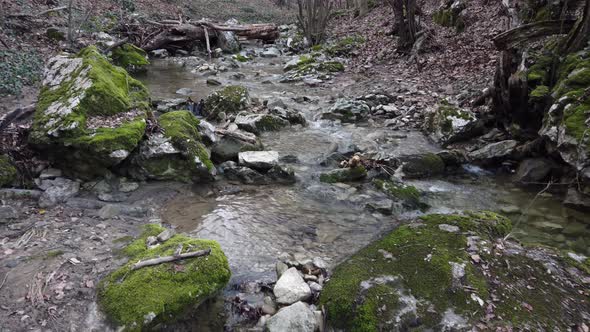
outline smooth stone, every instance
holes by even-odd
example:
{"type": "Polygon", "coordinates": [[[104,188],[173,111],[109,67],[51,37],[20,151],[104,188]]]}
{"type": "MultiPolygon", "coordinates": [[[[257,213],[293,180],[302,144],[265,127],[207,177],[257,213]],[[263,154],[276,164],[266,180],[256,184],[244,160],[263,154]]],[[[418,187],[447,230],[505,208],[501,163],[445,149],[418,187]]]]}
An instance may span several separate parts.
{"type": "Polygon", "coordinates": [[[273,291],[275,295],[276,299],[279,304],[291,304],[300,301],[305,301],[311,297],[311,290],[305,282],[296,268],[292,267],[283,273],[275,285],[273,291]]]}
{"type": "Polygon", "coordinates": [[[279,153],[275,151],[249,151],[245,152],[241,152],[238,154],[239,164],[243,166],[252,168],[258,170],[265,171],[271,169],[273,166],[278,165],[279,159],[279,153]]]}
{"type": "Polygon", "coordinates": [[[317,323],[315,315],[308,305],[302,302],[297,302],[281,309],[267,321],[266,328],[268,332],[283,332],[287,331],[292,332],[314,332],[317,327],[317,323]]]}

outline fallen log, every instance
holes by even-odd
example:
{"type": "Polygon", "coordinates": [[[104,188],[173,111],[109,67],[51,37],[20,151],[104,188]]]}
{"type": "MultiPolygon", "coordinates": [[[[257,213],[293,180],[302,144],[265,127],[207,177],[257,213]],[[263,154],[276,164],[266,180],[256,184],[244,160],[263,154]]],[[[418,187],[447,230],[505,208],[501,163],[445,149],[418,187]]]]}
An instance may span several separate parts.
{"type": "Polygon", "coordinates": [[[537,39],[556,34],[566,34],[573,28],[576,21],[574,20],[553,20],[549,21],[544,21],[527,24],[518,27],[501,33],[493,38],[492,40],[497,49],[502,50],[506,50],[524,42],[529,42],[537,39]]]}
{"type": "Polygon", "coordinates": [[[205,43],[209,39],[215,41],[217,38],[217,33],[221,31],[228,31],[235,32],[237,36],[249,39],[258,39],[267,42],[271,42],[279,37],[279,32],[276,24],[259,24],[237,25],[226,25],[209,22],[208,21],[186,22],[171,20],[165,20],[158,22],[147,20],[147,24],[163,29],[153,37],[137,45],[147,51],[151,51],[160,48],[164,48],[168,45],[180,45],[197,41],[205,43]]]}
{"type": "Polygon", "coordinates": [[[133,271],[145,267],[157,265],[168,262],[171,262],[188,258],[200,257],[209,255],[211,252],[211,247],[203,250],[174,255],[175,256],[167,256],[150,259],[144,261],[140,261],[133,265],[130,271],[133,271]]]}

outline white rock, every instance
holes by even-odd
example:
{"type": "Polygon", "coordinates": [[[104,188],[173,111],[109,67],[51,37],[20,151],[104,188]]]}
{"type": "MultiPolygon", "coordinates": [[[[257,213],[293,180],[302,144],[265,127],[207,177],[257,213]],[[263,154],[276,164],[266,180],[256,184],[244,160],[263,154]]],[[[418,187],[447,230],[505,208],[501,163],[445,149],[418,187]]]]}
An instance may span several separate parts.
{"type": "Polygon", "coordinates": [[[239,165],[249,167],[258,170],[267,170],[278,164],[279,160],[279,156],[278,152],[274,151],[248,151],[238,153],[239,165]]]}
{"type": "Polygon", "coordinates": [[[311,290],[307,283],[303,279],[295,267],[293,267],[284,272],[274,287],[274,294],[278,303],[283,304],[291,304],[300,301],[307,300],[311,295],[311,290]]]}
{"type": "Polygon", "coordinates": [[[316,317],[307,304],[301,302],[297,302],[278,311],[278,313],[271,317],[267,322],[266,328],[270,332],[283,332],[287,331],[292,332],[314,332],[317,326],[316,317]]]}

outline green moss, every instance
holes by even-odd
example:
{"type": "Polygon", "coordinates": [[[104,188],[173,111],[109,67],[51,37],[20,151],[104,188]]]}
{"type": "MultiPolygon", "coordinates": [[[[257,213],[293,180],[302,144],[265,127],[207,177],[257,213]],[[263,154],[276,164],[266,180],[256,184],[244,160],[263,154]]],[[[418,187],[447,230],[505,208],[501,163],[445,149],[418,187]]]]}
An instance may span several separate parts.
{"type": "Polygon", "coordinates": [[[324,72],[333,72],[331,73],[344,71],[345,67],[344,66],[341,62],[333,61],[330,61],[321,63],[317,66],[317,70],[324,72]]]}
{"type": "Polygon", "coordinates": [[[344,38],[340,39],[334,43],[325,47],[325,51],[328,55],[333,56],[348,56],[356,49],[365,43],[365,39],[361,36],[357,35],[351,35],[353,36],[348,36],[344,38]]]}
{"type": "Polygon", "coordinates": [[[235,114],[248,107],[250,101],[248,91],[244,86],[227,86],[220,90],[213,93],[206,98],[205,103],[205,111],[208,115],[208,118],[216,119],[220,112],[224,112],[227,114],[235,114]]]}
{"type": "Polygon", "coordinates": [[[421,199],[422,194],[416,187],[399,183],[395,183],[391,181],[387,181],[376,179],[372,181],[375,187],[386,193],[391,197],[399,201],[402,201],[405,206],[412,209],[418,209],[423,211],[429,208],[428,204],[422,202],[421,199]]]}
{"type": "Polygon", "coordinates": [[[414,155],[405,157],[403,161],[402,171],[404,172],[404,175],[410,178],[420,178],[432,176],[440,174],[444,172],[445,168],[445,164],[441,157],[433,153],[423,153],[425,154],[414,155]]]}
{"type": "Polygon", "coordinates": [[[142,117],[140,119],[123,123],[123,124],[118,127],[112,128],[99,128],[92,134],[65,140],[68,144],[82,150],[89,149],[102,154],[107,154],[117,150],[121,150],[132,151],[137,145],[142,138],[144,134],[146,126],[146,122],[142,117]]]}
{"type": "Polygon", "coordinates": [[[64,251],[62,250],[52,250],[45,253],[45,257],[50,258],[54,258],[60,256],[64,254],[64,251]]]}
{"type": "Polygon", "coordinates": [[[9,157],[4,155],[0,155],[0,187],[8,186],[12,184],[16,181],[17,177],[17,170],[11,161],[9,157]]]}
{"type": "Polygon", "coordinates": [[[201,303],[223,288],[229,280],[230,272],[227,260],[217,241],[192,239],[183,235],[176,235],[162,244],[152,249],[147,249],[145,243],[147,236],[155,236],[165,229],[156,225],[149,225],[139,239],[130,244],[124,251],[129,257],[129,263],[110,274],[100,282],[98,289],[98,297],[100,306],[115,323],[125,326],[126,330],[142,330],[158,322],[174,320],[176,316],[182,314],[190,307],[201,303]],[[163,256],[172,255],[179,244],[183,244],[184,252],[211,248],[211,254],[207,256],[187,259],[171,263],[165,263],[132,271],[131,266],[138,261],[163,256]],[[157,315],[153,323],[145,323],[145,317],[151,313],[157,315]]]}
{"type": "Polygon", "coordinates": [[[288,125],[288,121],[282,119],[282,118],[275,116],[267,114],[261,117],[260,121],[257,122],[256,126],[258,130],[263,131],[276,131],[281,129],[288,125]]]}
{"type": "Polygon", "coordinates": [[[322,50],[323,46],[321,45],[315,45],[311,47],[311,50],[315,52],[318,52],[322,50]]]}
{"type": "Polygon", "coordinates": [[[250,58],[241,54],[236,54],[232,56],[234,59],[240,62],[247,62],[251,60],[250,58]]]}
{"type": "MultiPolygon", "coordinates": [[[[436,329],[440,323],[441,315],[447,308],[454,308],[455,312],[470,320],[472,313],[482,310],[478,304],[470,299],[470,293],[461,287],[455,288],[452,284],[452,275],[450,262],[465,263],[466,279],[463,283],[475,289],[474,293],[481,298],[488,298],[488,285],[482,273],[471,262],[466,251],[466,232],[477,232],[495,227],[505,222],[504,218],[489,212],[464,215],[430,215],[423,218],[424,223],[421,227],[408,225],[400,227],[357,253],[336,268],[332,276],[320,296],[320,303],[326,306],[329,321],[334,327],[352,331],[369,331],[392,330],[392,325],[386,326],[388,321],[398,327],[404,325],[404,316],[399,317],[401,322],[389,318],[396,316],[405,304],[397,300],[399,296],[406,293],[416,297],[419,328],[426,329],[436,329]],[[362,282],[389,275],[389,282],[380,283],[366,291],[366,287],[361,287],[362,282]],[[455,225],[460,228],[460,233],[442,232],[437,226],[441,224],[455,225]],[[385,258],[384,251],[393,255],[393,259],[385,258]]],[[[480,236],[488,237],[490,233],[484,232],[480,236]]]]}
{"type": "Polygon", "coordinates": [[[326,183],[332,183],[345,182],[356,181],[365,177],[367,173],[366,169],[362,166],[352,168],[348,168],[336,169],[320,175],[320,181],[326,183]]]}
{"type": "Polygon", "coordinates": [[[169,138],[174,146],[181,151],[186,151],[187,155],[187,161],[191,168],[198,169],[199,165],[196,164],[195,157],[197,157],[206,167],[209,171],[213,170],[214,166],[210,159],[205,147],[201,142],[201,137],[198,130],[199,120],[193,114],[188,111],[174,111],[163,114],[159,119],[159,125],[163,128],[165,136],[169,138]]]}
{"type": "Polygon", "coordinates": [[[547,98],[549,96],[550,92],[549,87],[544,85],[538,85],[530,94],[530,99],[533,101],[543,100],[547,98]]]}
{"type": "Polygon", "coordinates": [[[136,70],[141,68],[147,65],[149,65],[149,61],[147,59],[147,53],[142,49],[135,46],[131,44],[125,44],[121,46],[116,48],[112,52],[111,58],[115,64],[124,68],[127,70],[136,70]]]}

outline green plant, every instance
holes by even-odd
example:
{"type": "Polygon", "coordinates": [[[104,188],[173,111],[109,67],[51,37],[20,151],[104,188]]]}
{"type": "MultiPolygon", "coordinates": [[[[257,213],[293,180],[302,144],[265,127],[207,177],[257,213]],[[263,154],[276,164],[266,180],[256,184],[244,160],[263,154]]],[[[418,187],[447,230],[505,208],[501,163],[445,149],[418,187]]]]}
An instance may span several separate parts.
{"type": "Polygon", "coordinates": [[[9,95],[16,95],[20,93],[23,86],[33,84],[39,80],[41,76],[43,66],[43,62],[36,52],[5,50],[0,51],[0,96],[9,95]]]}

